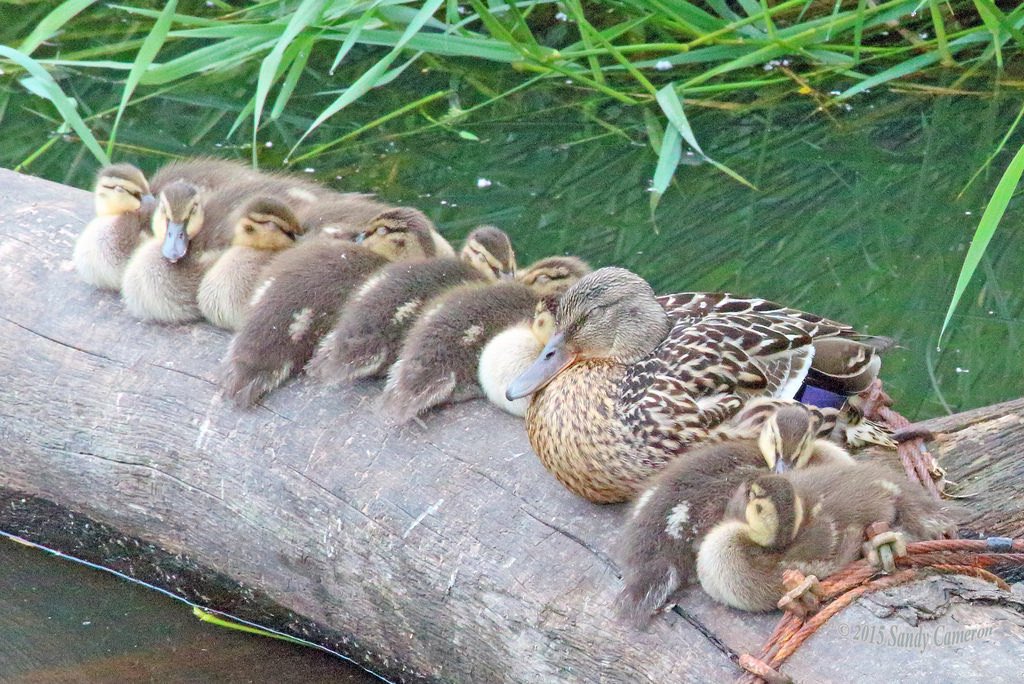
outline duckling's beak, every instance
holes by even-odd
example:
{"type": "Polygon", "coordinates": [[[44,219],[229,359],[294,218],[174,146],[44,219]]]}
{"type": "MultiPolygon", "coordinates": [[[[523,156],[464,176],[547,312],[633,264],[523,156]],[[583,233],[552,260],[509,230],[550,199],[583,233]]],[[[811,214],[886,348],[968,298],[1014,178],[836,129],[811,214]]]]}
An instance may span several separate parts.
{"type": "Polygon", "coordinates": [[[565,340],[563,332],[556,332],[551,337],[539,356],[524,372],[510,383],[505,394],[506,398],[511,401],[531,394],[541,389],[557,375],[576,360],[576,355],[568,351],[565,346],[565,340]]]}
{"type": "Polygon", "coordinates": [[[184,223],[168,221],[166,234],[162,249],[162,256],[173,264],[181,259],[186,253],[188,248],[188,237],[184,223]]]}

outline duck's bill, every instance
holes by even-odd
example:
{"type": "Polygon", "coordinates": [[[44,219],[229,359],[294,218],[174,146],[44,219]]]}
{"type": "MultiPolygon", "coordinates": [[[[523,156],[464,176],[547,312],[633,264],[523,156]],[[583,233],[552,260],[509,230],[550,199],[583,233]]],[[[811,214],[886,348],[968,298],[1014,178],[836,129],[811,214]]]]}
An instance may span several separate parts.
{"type": "Polygon", "coordinates": [[[510,401],[527,396],[541,389],[557,375],[576,360],[576,356],[568,351],[565,347],[565,341],[562,333],[556,332],[550,339],[537,359],[523,373],[510,383],[506,391],[506,398],[510,401]]]}
{"type": "Polygon", "coordinates": [[[184,223],[172,222],[169,221],[167,225],[167,231],[162,248],[162,254],[164,258],[173,263],[178,261],[186,254],[188,247],[188,238],[184,223]]]}

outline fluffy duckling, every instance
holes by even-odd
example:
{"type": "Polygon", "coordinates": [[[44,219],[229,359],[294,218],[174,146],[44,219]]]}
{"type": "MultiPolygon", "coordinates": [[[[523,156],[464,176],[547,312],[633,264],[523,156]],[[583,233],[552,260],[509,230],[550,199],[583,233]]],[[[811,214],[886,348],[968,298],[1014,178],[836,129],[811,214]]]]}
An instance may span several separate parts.
{"type": "Polygon", "coordinates": [[[729,504],[726,519],[709,531],[701,543],[697,557],[697,572],[703,589],[715,600],[746,611],[773,611],[785,592],[782,581],[784,570],[792,568],[824,578],[861,556],[865,527],[881,520],[903,535],[906,541],[936,539],[955,531],[955,517],[924,490],[882,464],[866,463],[795,470],[784,475],[765,475],[740,486],[729,504]]]}
{"type": "Polygon", "coordinates": [[[595,503],[614,503],[632,499],[646,478],[703,441],[713,440],[716,432],[752,398],[793,398],[807,376],[818,341],[839,337],[856,343],[859,359],[873,358],[870,340],[846,325],[759,299],[740,299],[725,293],[682,293],[657,297],[647,282],[625,269],[606,267],[587,276],[563,296],[556,311],[556,330],[535,363],[510,385],[506,395],[510,400],[533,394],[526,418],[531,444],[544,465],[569,489],[595,503]]]}
{"type": "Polygon", "coordinates": [[[102,168],[98,174],[94,192],[96,217],[89,222],[76,241],[73,254],[73,263],[81,279],[97,288],[120,290],[125,268],[132,254],[149,232],[149,220],[154,199],[150,193],[150,187],[143,173],[132,164],[116,164],[102,168]]]}
{"type": "Polygon", "coordinates": [[[164,323],[184,323],[200,320],[202,316],[197,300],[199,284],[220,253],[231,245],[235,227],[232,218],[240,206],[253,196],[274,196],[297,210],[315,201],[318,195],[308,190],[306,180],[269,175],[244,176],[240,181],[211,190],[187,181],[174,181],[160,192],[153,218],[153,237],[137,249],[126,269],[121,292],[128,311],[137,318],[164,323]]]}
{"type": "Polygon", "coordinates": [[[766,473],[766,467],[779,472],[793,468],[830,465],[852,465],[854,460],[843,449],[825,439],[835,425],[835,410],[819,409],[796,402],[772,400],[751,403],[736,417],[734,423],[739,434],[757,435],[756,439],[736,439],[703,445],[671,463],[649,481],[648,486],[637,499],[622,539],[622,550],[624,587],[616,601],[617,612],[637,626],[642,626],[664,605],[674,603],[677,594],[696,579],[694,564],[697,543],[708,530],[722,519],[730,499],[740,484],[766,473]]]}
{"type": "Polygon", "coordinates": [[[586,263],[573,257],[551,257],[537,262],[524,272],[517,282],[503,282],[492,284],[468,284],[453,288],[435,298],[424,307],[424,315],[414,323],[403,344],[398,359],[390,369],[384,393],[385,412],[397,422],[405,422],[435,406],[481,396],[482,391],[476,381],[479,359],[485,344],[498,333],[529,318],[541,297],[557,297],[590,270],[586,263]]]}
{"type": "Polygon", "coordinates": [[[472,231],[467,238],[458,258],[445,258],[392,264],[382,269],[364,284],[348,302],[331,332],[324,337],[307,370],[324,382],[351,382],[358,379],[380,376],[397,359],[404,336],[417,317],[423,304],[447,289],[466,282],[494,282],[515,277],[515,257],[508,235],[494,226],[481,226],[472,231]]]}
{"type": "Polygon", "coordinates": [[[489,401],[509,414],[524,417],[529,404],[529,398],[510,400],[504,396],[509,383],[531,365],[548,341],[554,327],[554,314],[545,299],[537,302],[533,319],[516,324],[502,331],[487,343],[481,353],[478,370],[478,383],[489,401]]]}
{"type": "Polygon", "coordinates": [[[344,232],[327,231],[279,254],[264,271],[264,281],[254,294],[248,316],[229,346],[225,390],[240,406],[249,406],[302,370],[321,339],[336,321],[339,310],[351,292],[373,273],[390,261],[425,258],[436,255],[431,222],[420,212],[410,208],[396,208],[380,213],[364,230],[353,236],[344,232]],[[352,236],[357,244],[347,241],[352,236]]]}
{"type": "Polygon", "coordinates": [[[294,213],[284,204],[267,196],[250,200],[238,213],[231,247],[221,255],[203,277],[198,289],[197,304],[204,317],[216,326],[235,331],[239,329],[247,312],[253,293],[261,281],[262,270],[278,252],[294,245],[298,236],[302,234],[302,228],[294,213]]]}

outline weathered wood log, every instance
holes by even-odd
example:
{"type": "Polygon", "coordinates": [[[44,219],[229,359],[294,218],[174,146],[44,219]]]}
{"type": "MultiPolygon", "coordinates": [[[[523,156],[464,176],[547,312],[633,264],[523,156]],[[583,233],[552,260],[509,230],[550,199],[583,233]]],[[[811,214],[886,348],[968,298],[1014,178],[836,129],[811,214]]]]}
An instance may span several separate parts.
{"type": "MultiPolygon", "coordinates": [[[[377,409],[378,385],[339,390],[300,379],[247,412],[220,401],[217,379],[228,336],[208,326],[168,327],[137,322],[125,314],[116,295],[94,290],[76,280],[69,261],[73,242],[91,212],[88,194],[0,169],[0,279],[0,489],[0,529],[11,529],[42,543],[71,545],[76,553],[240,613],[315,638],[396,679],[466,681],[726,681],[736,676],[735,653],[757,652],[778,617],[725,610],[693,589],[683,607],[687,620],[669,614],[641,633],[617,622],[609,609],[619,586],[612,552],[625,507],[595,506],[572,496],[547,474],[531,452],[520,421],[476,401],[428,415],[425,426],[389,427],[377,409]],[[47,502],[101,524],[54,525],[54,509],[47,502]],[[205,592],[204,583],[220,588],[214,597],[205,592]]],[[[946,431],[938,448],[941,462],[975,497],[967,501],[986,533],[1022,534],[1024,502],[1017,492],[1024,463],[1017,455],[1024,435],[1023,400],[925,424],[946,431]]],[[[887,652],[849,636],[851,623],[887,629],[891,623],[858,607],[839,617],[792,659],[785,671],[810,681],[830,681],[841,666],[874,679],[915,668],[920,673],[949,673],[934,652],[887,652]]],[[[971,651],[979,660],[1000,652],[1007,665],[985,663],[987,681],[1019,673],[1023,629],[1013,603],[992,601],[952,609],[937,623],[953,630],[966,609],[975,621],[1001,626],[997,636],[971,651]]]]}

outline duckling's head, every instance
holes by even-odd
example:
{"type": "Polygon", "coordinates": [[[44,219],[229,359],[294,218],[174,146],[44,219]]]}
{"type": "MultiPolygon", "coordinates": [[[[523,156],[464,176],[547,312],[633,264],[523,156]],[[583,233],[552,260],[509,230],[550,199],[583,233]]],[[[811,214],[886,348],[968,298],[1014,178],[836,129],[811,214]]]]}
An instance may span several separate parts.
{"type": "Polygon", "coordinates": [[[431,221],[420,211],[409,207],[399,207],[384,211],[371,220],[367,227],[353,238],[356,243],[361,244],[391,261],[400,261],[435,256],[436,249],[433,237],[434,227],[431,221]]]}
{"type": "Polygon", "coordinates": [[[518,279],[540,297],[559,297],[591,271],[589,264],[579,258],[571,256],[555,256],[542,259],[534,263],[519,275],[518,279]]]}
{"type": "Polygon", "coordinates": [[[510,400],[528,395],[542,388],[562,371],[578,361],[592,359],[624,364],[636,363],[651,353],[665,338],[671,327],[667,314],[657,301],[653,291],[646,281],[626,269],[605,267],[586,275],[562,296],[555,317],[555,330],[538,359],[508,386],[507,396],[510,400]]]}
{"type": "Polygon", "coordinates": [[[184,181],[176,181],[168,185],[160,194],[152,221],[154,235],[163,241],[162,253],[165,258],[173,263],[184,257],[188,250],[189,242],[202,230],[204,218],[200,192],[195,186],[184,181]]]}
{"type": "Polygon", "coordinates": [[[768,414],[762,425],[758,439],[758,445],[767,465],[777,473],[806,466],[814,451],[816,440],[828,434],[834,425],[834,421],[827,422],[823,413],[814,407],[793,402],[780,405],[768,414]]]}
{"type": "Polygon", "coordinates": [[[236,246],[243,246],[262,250],[275,251],[287,248],[294,244],[298,235],[302,234],[302,228],[294,214],[286,205],[272,198],[266,197],[259,197],[248,202],[239,213],[235,226],[232,243],[236,246]]]}
{"type": "Polygon", "coordinates": [[[490,281],[509,280],[516,276],[516,259],[510,240],[505,232],[493,226],[478,226],[467,236],[465,244],[460,253],[460,258],[481,273],[490,281]]]}
{"type": "Polygon", "coordinates": [[[539,300],[535,308],[534,315],[531,324],[531,332],[538,343],[543,346],[547,344],[554,331],[554,314],[548,306],[548,303],[544,300],[539,300]]]}
{"type": "Polygon", "coordinates": [[[143,201],[152,201],[149,185],[142,171],[133,165],[124,163],[106,166],[99,171],[94,191],[95,210],[98,216],[115,216],[138,211],[143,205],[143,201]]]}
{"type": "Polygon", "coordinates": [[[804,506],[801,497],[797,494],[789,480],[780,475],[766,475],[756,479],[747,485],[745,516],[751,541],[770,550],[777,550],[787,547],[795,538],[804,522],[804,506]]]}

